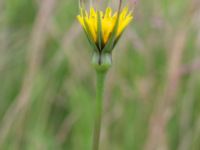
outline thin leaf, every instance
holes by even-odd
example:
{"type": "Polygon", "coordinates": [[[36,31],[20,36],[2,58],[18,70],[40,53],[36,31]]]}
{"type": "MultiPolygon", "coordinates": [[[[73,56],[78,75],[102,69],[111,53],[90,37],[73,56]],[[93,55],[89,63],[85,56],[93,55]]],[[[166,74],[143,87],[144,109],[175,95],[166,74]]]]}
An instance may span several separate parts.
{"type": "Polygon", "coordinates": [[[121,37],[121,35],[122,35],[124,31],[115,39],[112,49],[114,49],[116,45],[121,37]]]}
{"type": "Polygon", "coordinates": [[[100,50],[102,49],[103,41],[102,28],[102,22],[100,14],[100,11],[97,11],[97,27],[98,39],[97,37],[98,41],[98,45],[100,50]]]}
{"type": "Polygon", "coordinates": [[[83,29],[85,33],[90,45],[93,47],[96,52],[100,52],[99,51],[97,47],[95,43],[94,45],[94,41],[92,41],[87,32],[85,29],[83,29]]]}

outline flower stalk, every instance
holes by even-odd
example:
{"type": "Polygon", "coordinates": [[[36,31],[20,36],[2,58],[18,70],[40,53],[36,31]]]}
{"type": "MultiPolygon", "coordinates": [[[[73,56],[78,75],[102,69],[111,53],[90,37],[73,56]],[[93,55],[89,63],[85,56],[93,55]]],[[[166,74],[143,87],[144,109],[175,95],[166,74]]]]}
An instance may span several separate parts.
{"type": "Polygon", "coordinates": [[[106,74],[106,72],[96,71],[96,76],[97,80],[96,85],[96,96],[95,113],[95,120],[93,132],[93,139],[92,150],[98,150],[99,146],[101,126],[102,115],[103,107],[103,100],[104,86],[106,74]]]}
{"type": "Polygon", "coordinates": [[[96,71],[96,95],[95,112],[95,120],[94,124],[93,137],[92,150],[98,150],[99,148],[100,134],[101,128],[101,124],[103,108],[103,103],[104,89],[104,85],[107,72],[108,71],[110,67],[112,62],[111,57],[109,54],[94,53],[93,57],[93,61],[92,62],[94,67],[96,71]]]}
{"type": "Polygon", "coordinates": [[[94,53],[92,63],[95,69],[96,73],[96,96],[95,113],[95,121],[94,126],[93,137],[92,150],[98,150],[99,146],[100,133],[101,129],[101,124],[103,108],[103,102],[104,88],[104,84],[106,76],[106,75],[108,71],[111,66],[112,61],[111,57],[112,56],[108,54],[94,53]]]}

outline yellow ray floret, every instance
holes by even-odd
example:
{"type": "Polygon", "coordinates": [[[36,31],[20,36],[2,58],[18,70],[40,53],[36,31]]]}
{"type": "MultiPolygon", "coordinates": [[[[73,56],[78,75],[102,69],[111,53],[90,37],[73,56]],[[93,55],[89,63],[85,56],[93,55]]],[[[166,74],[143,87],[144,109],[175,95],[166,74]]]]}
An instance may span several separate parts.
{"type": "MultiPolygon", "coordinates": [[[[95,43],[98,41],[98,33],[97,29],[98,21],[98,14],[92,6],[89,13],[86,11],[82,9],[81,12],[81,14],[77,16],[78,19],[80,23],[83,27],[85,31],[91,35],[95,43]],[[86,23],[87,25],[89,27],[86,27],[86,23]]],[[[106,44],[115,26],[118,14],[117,12],[113,14],[112,13],[112,9],[108,7],[105,12],[106,13],[100,12],[101,25],[102,31],[102,33],[103,43],[106,44]]],[[[126,7],[120,12],[119,17],[119,22],[116,35],[116,38],[120,36],[123,31],[133,18],[131,11],[130,13],[127,7],[126,7]]]]}

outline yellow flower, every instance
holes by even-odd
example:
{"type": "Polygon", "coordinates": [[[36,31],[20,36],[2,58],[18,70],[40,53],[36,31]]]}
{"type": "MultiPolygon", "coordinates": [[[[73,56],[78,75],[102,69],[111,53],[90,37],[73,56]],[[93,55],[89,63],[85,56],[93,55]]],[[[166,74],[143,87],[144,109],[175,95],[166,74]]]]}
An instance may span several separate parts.
{"type": "Polygon", "coordinates": [[[89,12],[83,9],[81,9],[81,14],[77,16],[77,17],[79,21],[86,33],[89,38],[90,42],[96,43],[95,44],[100,51],[105,47],[111,38],[113,33],[114,32],[115,32],[114,35],[112,48],[113,48],[120,36],[124,30],[131,21],[133,19],[133,15],[132,14],[128,9],[128,7],[125,7],[118,15],[118,11],[113,14],[112,13],[112,9],[109,7],[107,8],[105,12],[100,11],[96,11],[93,7],[91,7],[89,12]],[[100,31],[101,33],[99,33],[99,29],[100,31]],[[98,42],[102,41],[101,42],[101,43],[98,42]]]}

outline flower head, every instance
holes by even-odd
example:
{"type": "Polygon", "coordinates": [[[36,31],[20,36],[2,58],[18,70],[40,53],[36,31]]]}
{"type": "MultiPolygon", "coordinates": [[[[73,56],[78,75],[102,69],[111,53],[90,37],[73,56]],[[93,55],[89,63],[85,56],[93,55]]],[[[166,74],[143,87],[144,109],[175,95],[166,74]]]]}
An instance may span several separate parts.
{"type": "Polygon", "coordinates": [[[106,52],[110,53],[116,44],[124,30],[131,21],[133,17],[132,13],[128,10],[128,7],[123,8],[121,13],[119,9],[118,12],[112,13],[113,12],[111,8],[109,6],[104,12],[97,10],[96,10],[92,7],[91,7],[89,12],[88,12],[83,8],[81,8],[81,14],[77,16],[77,17],[87,36],[90,43],[96,51],[100,52],[106,52]]]}

